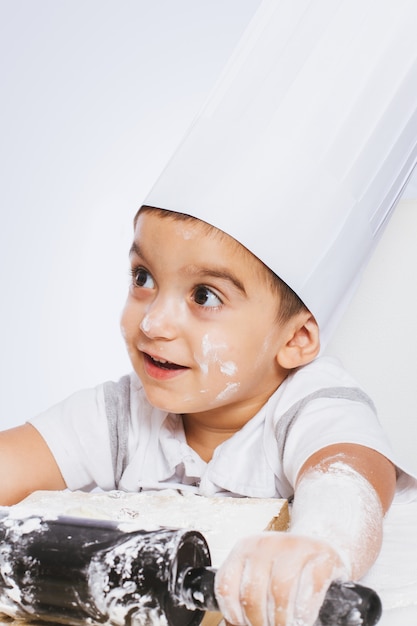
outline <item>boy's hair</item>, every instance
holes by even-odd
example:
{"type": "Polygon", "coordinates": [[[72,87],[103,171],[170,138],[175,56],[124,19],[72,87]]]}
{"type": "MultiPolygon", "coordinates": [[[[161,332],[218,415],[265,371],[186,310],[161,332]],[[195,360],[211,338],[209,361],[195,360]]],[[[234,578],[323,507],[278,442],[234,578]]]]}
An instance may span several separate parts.
{"type": "MultiPolygon", "coordinates": [[[[279,322],[284,323],[300,312],[308,310],[302,301],[294,291],[267,266],[241,244],[228,235],[229,240],[235,241],[236,244],[248,252],[257,260],[264,271],[262,273],[272,291],[276,292],[280,300],[280,305],[277,318],[279,322]]],[[[135,225],[140,213],[149,212],[155,212],[161,217],[167,217],[179,221],[195,221],[197,218],[187,214],[145,205],[142,205],[137,212],[134,219],[135,225]]],[[[208,235],[216,234],[225,235],[220,231],[206,222],[200,220],[200,222],[206,230],[208,235]]]]}

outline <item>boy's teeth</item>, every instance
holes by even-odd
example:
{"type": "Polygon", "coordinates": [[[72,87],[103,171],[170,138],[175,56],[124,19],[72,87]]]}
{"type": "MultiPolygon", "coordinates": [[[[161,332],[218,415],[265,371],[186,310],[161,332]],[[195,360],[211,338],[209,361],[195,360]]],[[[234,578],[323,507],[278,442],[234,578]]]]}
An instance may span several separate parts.
{"type": "Polygon", "coordinates": [[[156,364],[166,368],[176,368],[177,366],[176,364],[164,359],[159,359],[154,357],[150,357],[152,361],[156,364]]]}
{"type": "Polygon", "coordinates": [[[160,366],[161,368],[170,369],[183,369],[183,367],[177,364],[164,359],[159,359],[148,355],[148,356],[155,364],[160,366]]]}

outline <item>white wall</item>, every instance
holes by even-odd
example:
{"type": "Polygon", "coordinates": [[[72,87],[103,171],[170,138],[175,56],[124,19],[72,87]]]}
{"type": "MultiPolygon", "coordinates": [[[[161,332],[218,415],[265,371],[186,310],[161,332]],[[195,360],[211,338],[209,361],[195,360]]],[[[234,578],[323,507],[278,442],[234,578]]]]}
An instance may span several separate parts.
{"type": "Polygon", "coordinates": [[[404,199],[400,202],[365,271],[359,287],[326,352],[340,358],[347,369],[353,374],[375,402],[380,418],[401,461],[417,474],[417,380],[417,332],[416,327],[417,293],[416,273],[417,269],[417,200],[410,197],[415,191],[410,186],[404,199]]]}
{"type": "Polygon", "coordinates": [[[0,132],[1,210],[0,245],[1,298],[0,317],[0,428],[17,424],[79,388],[123,375],[129,366],[119,331],[119,318],[128,282],[127,256],[133,215],[193,118],[258,5],[260,0],[9,0],[0,0],[0,132]]]}
{"type": "MultiPolygon", "coordinates": [[[[1,301],[0,314],[0,427],[7,427],[18,423],[79,388],[123,375],[129,368],[118,326],[128,281],[127,251],[130,243],[132,216],[194,116],[260,0],[25,0],[0,0],[0,72],[2,91],[0,106],[1,227],[0,234],[1,301]]],[[[379,293],[378,300],[368,302],[369,327],[362,322],[356,299],[330,348],[337,352],[372,393],[397,445],[401,447],[397,418],[411,429],[406,456],[413,463],[415,397],[413,371],[400,354],[410,354],[409,341],[416,331],[393,314],[399,310],[413,311],[415,292],[390,277],[390,297],[384,290],[385,274],[394,269],[388,257],[376,256],[367,278],[379,293]],[[377,360],[377,369],[373,371],[368,362],[377,360]],[[408,306],[402,307],[405,291],[408,306]]],[[[413,230],[397,226],[399,211],[385,235],[396,246],[399,277],[406,270],[413,281],[413,230]]],[[[410,198],[417,198],[416,176],[406,192],[410,198]]]]}

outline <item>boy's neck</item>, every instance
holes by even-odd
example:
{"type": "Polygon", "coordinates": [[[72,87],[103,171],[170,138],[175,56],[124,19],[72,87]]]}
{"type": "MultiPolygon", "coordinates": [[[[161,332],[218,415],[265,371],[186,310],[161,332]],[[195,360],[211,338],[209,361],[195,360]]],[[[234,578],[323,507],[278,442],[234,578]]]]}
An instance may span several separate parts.
{"type": "Polygon", "coordinates": [[[240,429],[218,429],[195,421],[187,416],[183,416],[183,425],[187,443],[205,462],[209,462],[212,458],[215,450],[219,445],[235,434],[240,429]]]}
{"type": "Polygon", "coordinates": [[[216,448],[222,443],[231,437],[237,432],[258,413],[265,404],[270,396],[270,393],[263,398],[257,397],[252,404],[243,406],[227,407],[223,407],[212,411],[189,414],[183,414],[182,416],[184,431],[188,445],[206,462],[210,461],[216,448]]]}

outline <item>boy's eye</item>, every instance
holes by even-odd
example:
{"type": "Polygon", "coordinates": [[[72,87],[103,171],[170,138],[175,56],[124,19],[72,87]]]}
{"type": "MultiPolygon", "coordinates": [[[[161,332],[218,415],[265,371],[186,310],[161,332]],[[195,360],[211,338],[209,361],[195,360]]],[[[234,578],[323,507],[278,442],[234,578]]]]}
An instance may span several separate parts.
{"type": "Polygon", "coordinates": [[[222,302],[218,296],[212,291],[208,287],[202,286],[197,286],[194,292],[193,296],[194,300],[198,305],[206,307],[216,307],[221,306],[222,302]]]}
{"type": "Polygon", "coordinates": [[[134,285],[140,287],[150,288],[150,289],[154,287],[154,282],[152,277],[148,271],[143,268],[132,268],[132,276],[134,285]]]}

